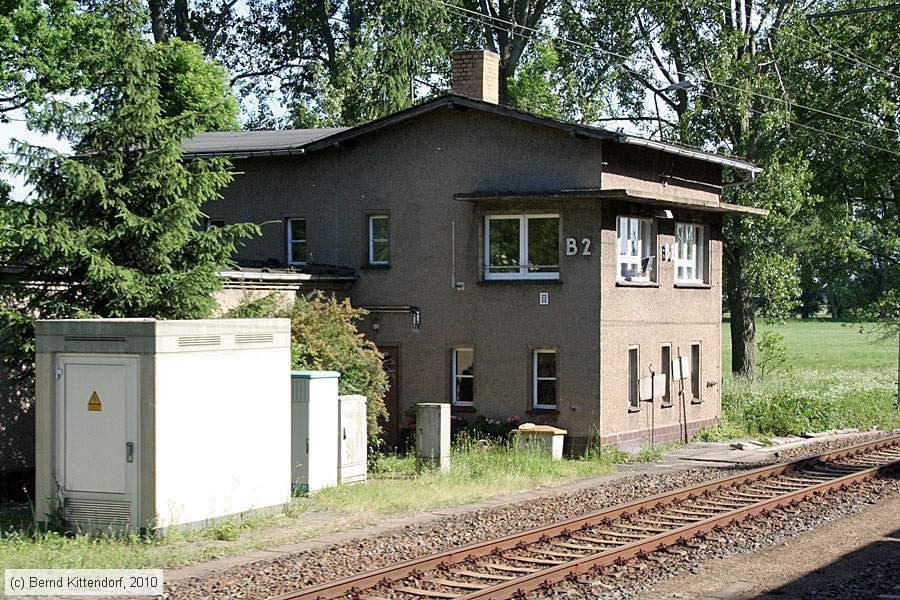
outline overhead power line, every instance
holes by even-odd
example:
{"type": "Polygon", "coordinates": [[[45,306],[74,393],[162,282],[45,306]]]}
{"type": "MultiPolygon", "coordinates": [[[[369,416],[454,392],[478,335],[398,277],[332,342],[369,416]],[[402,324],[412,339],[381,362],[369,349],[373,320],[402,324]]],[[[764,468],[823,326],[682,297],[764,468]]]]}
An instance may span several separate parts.
{"type": "MultiPolygon", "coordinates": [[[[838,139],[863,146],[880,151],[900,157],[900,152],[885,148],[865,141],[850,138],[801,123],[790,121],[785,121],[786,124],[797,127],[836,139],[838,139]]],[[[715,102],[722,102],[720,100],[703,92],[698,92],[699,95],[715,102]]],[[[748,111],[761,116],[766,115],[761,111],[750,108],[748,111]]]]}
{"type": "Polygon", "coordinates": [[[847,61],[873,70],[881,74],[896,80],[900,80],[900,76],[878,66],[858,58],[854,58],[854,55],[848,50],[844,53],[828,48],[826,45],[834,46],[833,42],[823,37],[821,43],[800,36],[778,27],[777,31],[796,39],[809,44],[815,44],[826,51],[833,55],[843,58],[847,61]]]}
{"type": "Polygon", "coordinates": [[[814,13],[807,15],[807,20],[810,21],[816,18],[825,18],[865,13],[900,9],[900,3],[894,3],[886,5],[863,7],[816,13],[814,13]]]}
{"type": "MultiPolygon", "coordinates": [[[[530,37],[520,32],[525,31],[541,35],[546,35],[561,42],[603,53],[618,58],[623,61],[618,65],[631,74],[636,72],[623,62],[630,59],[630,57],[601,47],[566,38],[557,34],[550,34],[530,27],[461,7],[450,4],[442,0],[416,0],[443,6],[455,11],[463,17],[521,37],[530,37]],[[499,27],[485,19],[509,25],[511,29],[499,27]],[[459,12],[466,13],[473,16],[468,16],[459,12]]],[[[900,134],[900,130],[874,124],[851,117],[796,103],[790,103],[794,107],[875,129],[900,134]]],[[[773,101],[783,103],[784,99],[706,78],[698,77],[697,80],[728,89],[773,101]]]]}

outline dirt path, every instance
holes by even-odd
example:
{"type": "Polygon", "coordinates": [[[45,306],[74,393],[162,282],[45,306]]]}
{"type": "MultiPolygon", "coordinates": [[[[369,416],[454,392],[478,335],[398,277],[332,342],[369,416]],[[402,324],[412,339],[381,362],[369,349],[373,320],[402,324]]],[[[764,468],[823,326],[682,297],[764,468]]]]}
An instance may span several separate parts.
{"type": "Polygon", "coordinates": [[[703,563],[699,573],[678,577],[660,585],[652,592],[643,596],[641,600],[659,600],[676,598],[684,600],[814,600],[864,599],[900,600],[900,499],[893,499],[878,504],[856,515],[833,522],[791,539],[783,544],[752,554],[739,555],[703,563]]]}

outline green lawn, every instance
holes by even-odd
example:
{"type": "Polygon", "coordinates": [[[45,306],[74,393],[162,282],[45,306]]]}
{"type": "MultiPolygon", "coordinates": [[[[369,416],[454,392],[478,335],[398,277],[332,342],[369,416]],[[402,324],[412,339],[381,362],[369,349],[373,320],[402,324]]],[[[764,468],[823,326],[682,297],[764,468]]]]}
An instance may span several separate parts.
{"type": "MultiPolygon", "coordinates": [[[[897,342],[895,338],[882,340],[867,327],[821,320],[787,322],[782,324],[759,324],[757,341],[768,331],[783,336],[784,360],[769,360],[775,367],[767,374],[759,373],[754,381],[733,377],[730,372],[730,336],[727,322],[723,328],[723,420],[723,425],[700,432],[698,439],[712,441],[751,436],[795,435],[813,431],[852,427],[863,429],[877,428],[888,429],[900,427],[900,411],[896,403],[897,377],[897,342]]],[[[757,362],[761,363],[761,355],[757,351],[757,362]]]]}
{"type": "MultiPolygon", "coordinates": [[[[758,335],[767,330],[772,330],[784,336],[789,363],[799,370],[830,371],[835,369],[848,370],[897,370],[897,339],[878,341],[878,335],[870,333],[860,333],[860,325],[821,320],[801,321],[797,320],[775,325],[758,323],[758,335]]],[[[731,349],[729,323],[723,323],[723,371],[727,377],[730,373],[731,349]]]]}

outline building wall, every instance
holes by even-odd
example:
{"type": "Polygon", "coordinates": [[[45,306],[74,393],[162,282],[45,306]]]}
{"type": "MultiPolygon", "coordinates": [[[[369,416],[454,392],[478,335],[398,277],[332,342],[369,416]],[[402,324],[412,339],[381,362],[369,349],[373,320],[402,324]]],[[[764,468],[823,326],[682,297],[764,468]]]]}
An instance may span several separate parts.
{"type": "Polygon", "coordinates": [[[35,414],[33,390],[23,391],[9,382],[7,368],[0,366],[0,502],[7,500],[24,501],[34,496],[33,479],[33,471],[35,464],[35,414]]]}
{"type": "Polygon", "coordinates": [[[652,216],[659,212],[648,208],[622,202],[607,204],[602,220],[601,335],[601,362],[602,436],[605,442],[632,445],[653,441],[677,440],[692,434],[702,427],[713,424],[721,412],[721,339],[722,264],[721,217],[707,213],[674,211],[674,219],[656,219],[658,230],[657,249],[668,243],[673,246],[676,221],[701,222],[707,225],[711,235],[709,246],[709,288],[679,287],[674,284],[674,261],[658,262],[658,287],[628,286],[616,281],[616,217],[620,214],[652,216]],[[628,391],[628,347],[639,346],[640,377],[650,376],[651,365],[659,373],[661,344],[671,344],[673,358],[679,354],[690,356],[691,344],[696,341],[701,342],[701,403],[691,403],[690,380],[685,381],[686,392],[682,398],[678,393],[679,385],[675,382],[672,407],[662,407],[660,402],[640,402],[640,410],[629,412],[628,391]]]}
{"type": "MultiPolygon", "coordinates": [[[[361,276],[349,292],[355,305],[414,305],[421,310],[421,328],[415,331],[410,314],[373,314],[361,327],[380,347],[399,347],[400,413],[407,413],[419,402],[449,402],[451,395],[451,349],[461,345],[475,350],[475,411],[487,417],[551,423],[569,430],[571,436],[583,440],[601,429],[601,396],[613,398],[618,393],[614,382],[601,383],[601,372],[615,378],[628,357],[614,352],[624,325],[601,326],[601,300],[615,276],[615,256],[607,246],[616,229],[601,229],[601,204],[595,201],[472,204],[454,200],[453,194],[492,191],[545,191],[576,188],[621,187],[657,189],[661,176],[657,165],[648,169],[634,148],[571,136],[563,132],[472,110],[447,110],[429,114],[343,145],[306,156],[242,160],[235,165],[240,173],[221,200],[206,209],[211,218],[232,221],[276,222],[263,226],[264,236],[248,242],[240,252],[242,259],[286,261],[285,217],[306,218],[308,261],[358,268],[361,276]],[[482,282],[483,221],[485,213],[559,211],[561,218],[561,262],[559,282],[482,282]],[[537,348],[558,349],[559,412],[531,412],[531,351],[537,348]],[[390,216],[391,268],[366,265],[367,215],[386,214],[390,216]],[[592,255],[565,256],[564,239],[591,240],[592,255]],[[618,179],[600,178],[608,159],[618,179]],[[542,307],[538,301],[540,292],[550,292],[550,304],[542,307]],[[455,264],[455,280],[464,284],[464,290],[452,289],[455,264]],[[600,361],[604,350],[609,350],[607,362],[600,361]]],[[[703,340],[719,330],[712,322],[720,317],[720,286],[709,290],[689,290],[713,309],[709,314],[666,317],[659,322],[672,330],[670,337],[697,335],[697,321],[703,321],[703,340]]],[[[603,434],[647,428],[642,417],[616,417],[612,408],[602,421],[603,434]]],[[[666,188],[677,196],[706,196],[709,192],[673,180],[666,188]]],[[[655,337],[657,324],[635,325],[632,315],[609,311],[603,318],[624,321],[655,337]]],[[[688,414],[717,416],[711,400],[688,414]]],[[[704,341],[705,355],[712,355],[715,340],[704,341]]],[[[627,298],[616,291],[609,298],[620,303],[627,298]]],[[[650,296],[627,296],[644,303],[650,296]]],[[[712,177],[704,165],[701,176],[712,177]]]]}
{"type": "Polygon", "coordinates": [[[602,189],[630,189],[653,194],[660,198],[677,198],[706,202],[718,203],[721,190],[721,166],[696,160],[690,158],[632,145],[625,145],[611,141],[603,141],[604,163],[602,178],[602,189]]]}
{"type": "MultiPolygon", "coordinates": [[[[378,314],[379,332],[373,331],[371,320],[363,324],[364,331],[380,346],[399,346],[401,413],[419,402],[450,401],[450,354],[452,346],[473,346],[476,359],[476,408],[480,414],[501,419],[516,415],[525,420],[545,420],[578,429],[583,415],[598,415],[599,375],[597,369],[599,285],[594,274],[600,256],[562,258],[560,282],[497,283],[481,281],[481,225],[485,211],[514,211],[525,207],[495,206],[484,208],[452,199],[454,194],[481,191],[528,191],[600,186],[601,153],[599,141],[572,138],[561,132],[471,111],[442,111],[370,136],[355,145],[316,153],[307,157],[242,161],[235,168],[242,172],[225,192],[223,200],[208,207],[209,217],[229,222],[279,220],[286,216],[306,217],[309,261],[358,268],[361,276],[350,292],[355,305],[415,305],[422,310],[421,329],[414,331],[410,314],[378,314]],[[559,347],[560,415],[527,415],[531,402],[531,349],[559,347]],[[391,268],[370,268],[366,266],[367,215],[374,213],[390,214],[391,268]],[[550,306],[538,305],[540,291],[550,291],[550,306]],[[451,287],[454,261],[457,280],[464,283],[463,291],[451,287]]],[[[597,229],[599,210],[584,202],[580,205],[541,205],[540,210],[561,210],[562,236],[584,237],[597,229]]],[[[242,258],[285,260],[283,225],[264,225],[264,237],[249,242],[241,252],[242,258]]]]}

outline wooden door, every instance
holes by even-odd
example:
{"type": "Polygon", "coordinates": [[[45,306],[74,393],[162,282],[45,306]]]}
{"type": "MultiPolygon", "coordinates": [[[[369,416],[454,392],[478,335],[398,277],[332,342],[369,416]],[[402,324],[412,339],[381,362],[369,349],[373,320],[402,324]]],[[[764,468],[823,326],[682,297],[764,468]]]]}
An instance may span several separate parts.
{"type": "Polygon", "coordinates": [[[386,450],[397,450],[400,443],[400,427],[402,416],[400,412],[399,393],[399,348],[395,346],[378,347],[384,356],[383,367],[388,378],[389,388],[384,398],[385,405],[388,413],[388,419],[380,422],[382,429],[386,450]]]}

